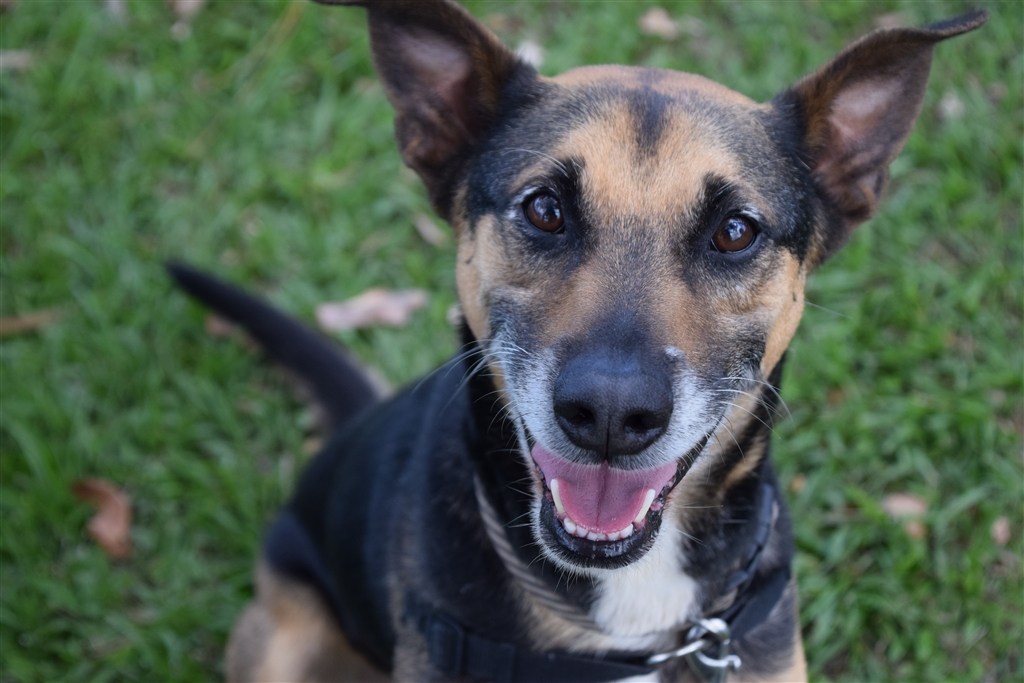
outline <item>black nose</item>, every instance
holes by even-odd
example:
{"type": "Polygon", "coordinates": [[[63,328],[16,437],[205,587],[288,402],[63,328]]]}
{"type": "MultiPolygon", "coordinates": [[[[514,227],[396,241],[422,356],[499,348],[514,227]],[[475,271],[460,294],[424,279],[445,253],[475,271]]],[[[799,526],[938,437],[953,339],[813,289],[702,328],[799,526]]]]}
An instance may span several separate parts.
{"type": "Polygon", "coordinates": [[[599,355],[580,355],[568,361],[556,380],[554,388],[554,412],[561,429],[576,446],[596,452],[603,460],[618,455],[636,454],[654,442],[666,430],[673,408],[673,399],[671,381],[667,370],[654,364],[646,364],[624,353],[608,353],[599,355]]]}

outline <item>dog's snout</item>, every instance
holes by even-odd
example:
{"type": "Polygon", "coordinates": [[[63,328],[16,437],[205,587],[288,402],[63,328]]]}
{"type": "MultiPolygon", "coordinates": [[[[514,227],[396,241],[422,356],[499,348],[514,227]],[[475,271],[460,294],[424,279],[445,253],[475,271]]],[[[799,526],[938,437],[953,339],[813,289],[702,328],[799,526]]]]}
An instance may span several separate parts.
{"type": "Polygon", "coordinates": [[[577,357],[566,364],[557,378],[554,388],[554,410],[557,422],[570,441],[578,447],[592,451],[603,459],[638,453],[655,441],[667,428],[674,407],[671,383],[667,373],[644,368],[635,361],[617,362],[615,358],[577,357]]]}

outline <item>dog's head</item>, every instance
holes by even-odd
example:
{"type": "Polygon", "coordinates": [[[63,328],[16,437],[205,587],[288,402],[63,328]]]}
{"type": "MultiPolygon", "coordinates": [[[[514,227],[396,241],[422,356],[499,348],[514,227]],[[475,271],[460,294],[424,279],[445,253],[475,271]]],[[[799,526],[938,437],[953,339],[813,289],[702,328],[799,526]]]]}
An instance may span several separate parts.
{"type": "Polygon", "coordinates": [[[874,212],[888,179],[888,164],[899,154],[921,107],[934,43],[980,26],[987,16],[981,11],[921,29],[881,29],[852,44],[835,59],[768,103],[760,104],[699,76],[664,70],[620,66],[582,67],[553,78],[540,77],[464,10],[444,0],[375,1],[367,5],[375,62],[396,113],[396,133],[404,160],[422,176],[436,210],[452,224],[458,239],[457,283],[467,323],[485,350],[535,476],[534,530],[547,556],[566,568],[615,567],[635,561],[653,545],[674,489],[718,431],[754,418],[744,397],[758,398],[792,338],[802,313],[805,277],[874,212]]]}

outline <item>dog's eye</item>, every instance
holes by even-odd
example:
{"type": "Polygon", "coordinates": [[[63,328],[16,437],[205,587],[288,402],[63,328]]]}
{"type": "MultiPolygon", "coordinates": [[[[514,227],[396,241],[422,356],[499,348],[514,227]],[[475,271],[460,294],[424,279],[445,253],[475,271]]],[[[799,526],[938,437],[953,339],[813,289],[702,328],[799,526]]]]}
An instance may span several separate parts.
{"type": "Polygon", "coordinates": [[[535,227],[545,232],[554,233],[561,229],[564,224],[564,220],[559,200],[553,194],[541,192],[526,199],[524,203],[524,212],[529,222],[535,227]]]}
{"type": "Polygon", "coordinates": [[[712,237],[712,247],[719,252],[730,253],[740,252],[748,248],[753,242],[757,235],[757,230],[751,221],[743,217],[735,216],[727,219],[720,225],[712,237]]]}

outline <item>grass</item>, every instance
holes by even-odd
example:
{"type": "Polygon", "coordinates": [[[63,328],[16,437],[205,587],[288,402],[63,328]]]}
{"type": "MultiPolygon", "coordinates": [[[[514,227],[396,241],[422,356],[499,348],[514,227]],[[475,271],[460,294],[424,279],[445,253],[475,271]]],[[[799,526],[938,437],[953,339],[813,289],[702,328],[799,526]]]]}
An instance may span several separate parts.
{"type": "MultiPolygon", "coordinates": [[[[0,681],[203,680],[220,677],[222,647],[233,619],[251,594],[250,572],[262,529],[289,493],[308,454],[314,419],[283,378],[242,345],[204,333],[202,311],[172,289],[160,266],[167,258],[185,259],[261,292],[283,308],[309,320],[315,305],[377,286],[426,288],[432,303],[406,329],[357,332],[339,338],[396,384],[410,380],[443,360],[456,346],[444,314],[453,300],[453,247],[427,245],[413,229],[412,216],[429,211],[418,181],[401,168],[390,130],[392,115],[370,67],[362,13],[293,1],[212,3],[201,12],[186,40],[172,38],[173,15],[165,3],[131,1],[120,23],[98,2],[23,0],[0,16],[0,49],[31,51],[30,69],[0,72],[0,316],[58,308],[63,315],[55,325],[0,341],[0,681]],[[132,495],[134,558],[112,563],[84,532],[91,510],[73,498],[69,485],[83,476],[105,476],[132,495]]],[[[796,521],[803,626],[812,677],[821,680],[1019,680],[1024,678],[1022,546],[1024,482],[1022,157],[1024,8],[1014,2],[987,2],[993,17],[982,31],[939,45],[921,121],[894,169],[885,209],[810,281],[809,307],[791,352],[782,392],[793,416],[777,427],[776,460],[796,521]],[[880,500],[892,492],[912,492],[929,502],[923,538],[913,538],[881,511],[880,500]],[[1012,539],[1002,548],[988,533],[997,517],[1008,516],[1012,539]]],[[[633,30],[647,3],[469,3],[513,44],[529,38],[544,46],[548,74],[585,63],[621,62],[678,68],[708,75],[757,99],[767,99],[872,26],[872,18],[895,11],[920,24],[965,10],[960,2],[808,2],[700,2],[665,5],[692,34],[672,42],[633,30]]]]}

